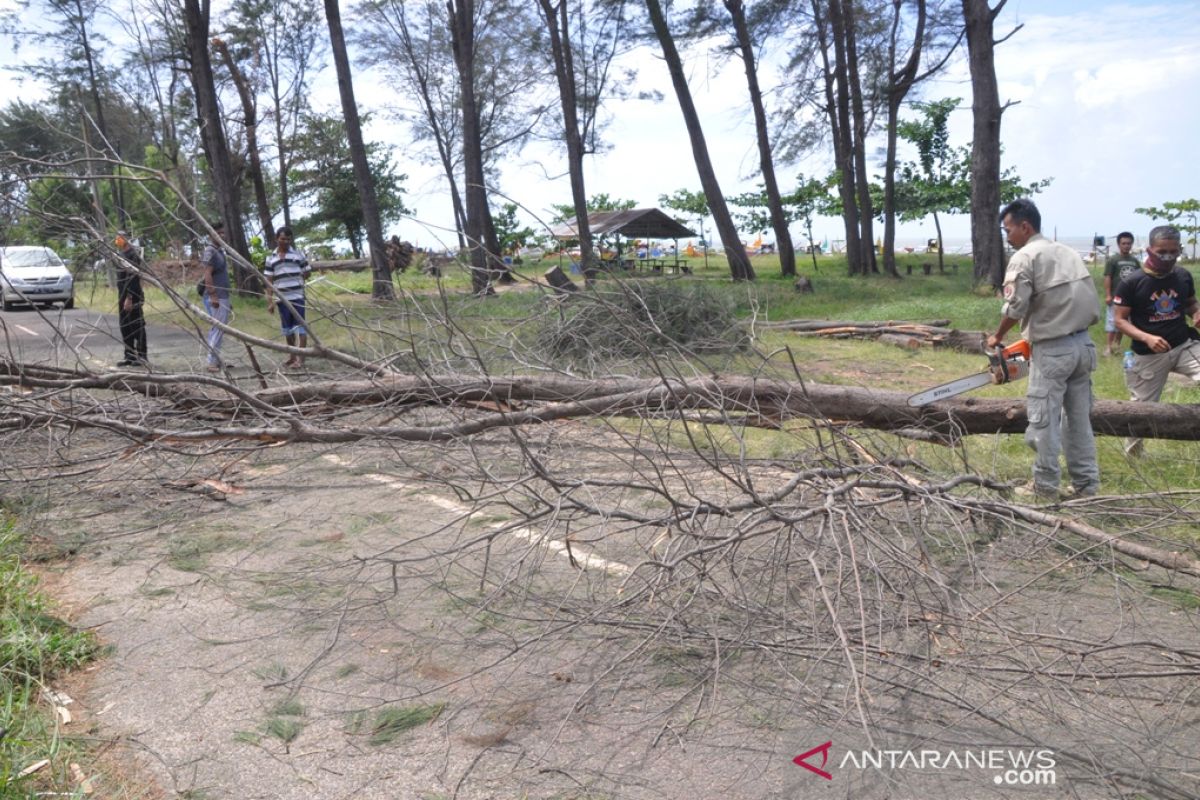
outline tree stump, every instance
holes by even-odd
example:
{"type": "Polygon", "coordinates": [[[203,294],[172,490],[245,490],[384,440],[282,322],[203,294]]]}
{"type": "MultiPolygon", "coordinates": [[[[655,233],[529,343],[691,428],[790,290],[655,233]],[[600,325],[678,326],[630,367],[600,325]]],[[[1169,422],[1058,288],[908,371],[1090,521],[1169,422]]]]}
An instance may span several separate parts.
{"type": "Polygon", "coordinates": [[[547,283],[559,294],[567,294],[578,291],[579,287],[565,274],[560,266],[556,265],[544,273],[544,277],[547,283]]]}

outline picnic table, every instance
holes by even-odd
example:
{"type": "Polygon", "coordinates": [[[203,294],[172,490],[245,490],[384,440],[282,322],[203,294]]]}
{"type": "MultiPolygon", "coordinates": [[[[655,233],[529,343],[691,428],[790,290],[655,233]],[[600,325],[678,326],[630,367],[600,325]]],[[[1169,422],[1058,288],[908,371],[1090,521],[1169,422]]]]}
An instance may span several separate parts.
{"type": "Polygon", "coordinates": [[[639,259],[638,262],[642,269],[648,269],[654,272],[661,273],[690,273],[690,268],[686,260],[675,257],[670,258],[651,258],[639,259]]]}

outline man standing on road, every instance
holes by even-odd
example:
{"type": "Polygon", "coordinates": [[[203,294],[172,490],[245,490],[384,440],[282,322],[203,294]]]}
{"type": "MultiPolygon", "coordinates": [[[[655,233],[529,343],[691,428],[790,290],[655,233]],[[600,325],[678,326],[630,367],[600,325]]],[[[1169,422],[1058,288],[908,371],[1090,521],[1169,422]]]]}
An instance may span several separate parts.
{"type": "Polygon", "coordinates": [[[1109,357],[1120,350],[1121,332],[1116,328],[1113,304],[1115,291],[1123,280],[1141,270],[1141,265],[1136,257],[1131,254],[1134,238],[1131,232],[1123,232],[1117,235],[1118,252],[1105,261],[1104,282],[1106,310],[1105,329],[1107,336],[1107,342],[1104,354],[1109,357]]]}
{"type": "Polygon", "coordinates": [[[123,359],[117,363],[117,367],[148,366],[147,355],[147,343],[143,311],[144,293],[139,271],[143,262],[140,254],[129,238],[129,234],[122,230],[117,233],[114,244],[119,254],[117,276],[118,308],[119,326],[124,348],[123,359]]]}
{"type": "MultiPolygon", "coordinates": [[[[201,264],[204,269],[204,305],[206,313],[217,322],[227,325],[230,314],[230,284],[226,258],[222,248],[221,237],[224,231],[223,221],[217,220],[212,223],[211,227],[215,233],[208,241],[201,257],[201,264]]],[[[206,369],[210,372],[219,372],[222,367],[220,353],[224,332],[218,325],[212,324],[206,338],[207,360],[206,369]]]]}
{"type": "MultiPolygon", "coordinates": [[[[1200,327],[1200,309],[1191,272],[1175,264],[1181,253],[1181,235],[1176,227],[1165,225],[1151,229],[1146,261],[1138,271],[1121,282],[1114,297],[1116,326],[1132,340],[1133,362],[1126,370],[1126,382],[1133,401],[1158,402],[1170,372],[1176,372],[1190,378],[1194,385],[1200,385],[1200,333],[1188,325],[1189,317],[1193,326],[1200,327]]],[[[1142,449],[1141,439],[1128,439],[1125,444],[1126,454],[1139,455],[1142,449]]]]}
{"type": "MultiPolygon", "coordinates": [[[[263,273],[266,280],[266,296],[268,313],[276,311],[276,298],[282,333],[289,346],[297,346],[304,349],[307,345],[307,331],[305,325],[305,279],[311,269],[304,254],[293,246],[294,237],[291,227],[283,226],[276,231],[276,249],[267,257],[263,273]]],[[[283,364],[284,368],[303,367],[304,356],[292,354],[283,364]]]]}
{"type": "Polygon", "coordinates": [[[1073,491],[1082,497],[1096,494],[1099,488],[1099,471],[1090,417],[1093,399],[1091,374],[1097,366],[1096,350],[1086,330],[1099,319],[1099,305],[1093,281],[1077,251],[1040,235],[1040,213],[1032,201],[1020,198],[1004,208],[1000,216],[1009,244],[1018,250],[1009,262],[1005,276],[1002,316],[996,332],[987,338],[988,347],[999,347],[1006,333],[1020,321],[1022,334],[1032,347],[1030,378],[1026,394],[1028,422],[1024,440],[1036,451],[1032,485],[1018,491],[1051,500],[1059,499],[1060,474],[1059,455],[1064,448],[1073,491]]]}

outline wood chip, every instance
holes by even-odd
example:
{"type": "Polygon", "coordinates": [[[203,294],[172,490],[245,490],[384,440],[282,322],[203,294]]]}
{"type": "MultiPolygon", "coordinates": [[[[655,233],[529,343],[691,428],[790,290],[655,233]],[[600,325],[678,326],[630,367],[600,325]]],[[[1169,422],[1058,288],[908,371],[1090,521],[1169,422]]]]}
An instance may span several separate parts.
{"type": "Polygon", "coordinates": [[[95,791],[90,779],[85,774],[79,764],[72,762],[69,766],[73,778],[78,785],[81,792],[86,795],[90,795],[95,791]]]}
{"type": "Polygon", "coordinates": [[[50,759],[42,759],[24,768],[17,776],[19,778],[24,778],[42,769],[50,763],[50,759]]]}
{"type": "Polygon", "coordinates": [[[228,494],[242,494],[246,490],[223,481],[215,479],[204,479],[201,484],[221,493],[228,494]]]}

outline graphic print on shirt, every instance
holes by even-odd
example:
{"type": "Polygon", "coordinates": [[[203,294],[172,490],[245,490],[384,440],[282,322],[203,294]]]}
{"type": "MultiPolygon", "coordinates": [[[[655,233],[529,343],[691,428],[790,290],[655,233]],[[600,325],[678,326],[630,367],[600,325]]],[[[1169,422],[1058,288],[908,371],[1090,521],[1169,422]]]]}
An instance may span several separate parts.
{"type": "Polygon", "coordinates": [[[1154,312],[1149,318],[1151,322],[1161,322],[1179,318],[1179,308],[1178,295],[1175,289],[1167,289],[1152,293],[1150,298],[1153,304],[1154,312]]]}

